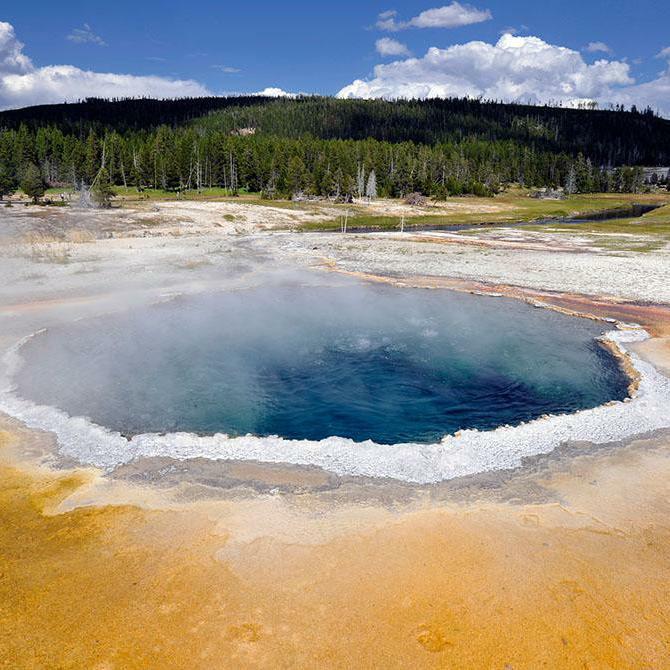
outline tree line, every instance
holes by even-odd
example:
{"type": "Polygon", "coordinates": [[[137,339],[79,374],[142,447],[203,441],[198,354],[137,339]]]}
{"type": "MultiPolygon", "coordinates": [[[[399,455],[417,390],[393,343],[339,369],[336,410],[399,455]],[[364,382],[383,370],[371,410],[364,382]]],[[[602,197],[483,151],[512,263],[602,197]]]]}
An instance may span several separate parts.
{"type": "Polygon", "coordinates": [[[659,117],[649,108],[639,112],[634,106],[629,111],[620,106],[610,110],[592,110],[504,103],[466,98],[415,100],[341,100],[328,97],[306,96],[293,99],[277,99],[252,96],[187,98],[174,100],[136,99],[105,100],[94,98],[78,103],[37,106],[0,112],[0,129],[15,130],[24,125],[33,130],[52,125],[83,139],[91,129],[100,134],[112,129],[118,132],[153,130],[162,125],[175,128],[190,124],[206,130],[232,131],[237,128],[254,127],[259,133],[294,138],[307,134],[323,139],[374,139],[396,143],[410,141],[418,144],[455,143],[467,138],[491,141],[512,140],[539,150],[575,155],[581,151],[597,165],[670,165],[670,121],[659,117]]]}
{"type": "Polygon", "coordinates": [[[415,191],[438,198],[462,194],[491,195],[510,182],[533,188],[562,187],[568,192],[635,192],[642,188],[643,176],[638,159],[654,157],[659,165],[670,161],[670,123],[648,112],[571,110],[490,103],[468,100],[404,101],[342,101],[323,97],[283,101],[256,99],[205,99],[199,109],[197,101],[92,101],[88,113],[77,120],[77,110],[88,104],[45,106],[59,111],[51,122],[44,108],[19,110],[11,118],[0,114],[0,120],[13,119],[0,133],[0,189],[15,189],[29,171],[34,182],[36,169],[43,184],[54,186],[79,185],[124,186],[177,191],[221,187],[235,193],[242,189],[274,197],[288,197],[298,194],[343,198],[364,195],[373,173],[376,194],[399,198],[415,191]],[[174,109],[169,103],[180,104],[177,123],[136,128],[132,121],[137,110],[158,108],[162,119],[174,109]],[[565,134],[570,129],[586,140],[578,146],[565,134]],[[94,109],[104,109],[104,122],[95,119],[94,109]],[[218,100],[228,101],[225,108],[208,109],[218,100]],[[121,114],[117,122],[111,116],[114,108],[121,114]],[[645,132],[651,127],[657,132],[652,139],[645,132]],[[124,119],[128,109],[135,111],[124,119]]]}

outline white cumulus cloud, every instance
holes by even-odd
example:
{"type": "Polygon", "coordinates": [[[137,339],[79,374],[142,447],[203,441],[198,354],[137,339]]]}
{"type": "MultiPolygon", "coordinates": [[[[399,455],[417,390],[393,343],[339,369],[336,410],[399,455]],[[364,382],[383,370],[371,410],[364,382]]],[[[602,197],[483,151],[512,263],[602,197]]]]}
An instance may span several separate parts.
{"type": "Polygon", "coordinates": [[[146,96],[164,98],[211,95],[208,89],[197,81],[172,79],[156,76],[139,76],[127,74],[92,72],[69,65],[51,65],[37,68],[23,52],[23,45],[16,37],[13,26],[6,22],[0,22],[0,109],[67,101],[74,101],[88,97],[137,97],[146,96]]]}
{"type": "Polygon", "coordinates": [[[292,98],[297,97],[295,93],[288,92],[278,87],[267,87],[262,90],[251,94],[252,95],[262,96],[267,97],[283,97],[292,98]]]}
{"type": "Polygon", "coordinates": [[[605,43],[601,41],[592,41],[587,44],[584,48],[584,50],[590,53],[595,53],[600,52],[608,54],[612,54],[612,49],[605,43]]]}
{"type": "Polygon", "coordinates": [[[66,39],[72,42],[82,44],[94,44],[100,46],[107,46],[107,44],[102,37],[94,33],[91,27],[88,23],[84,23],[82,28],[74,28],[66,37],[66,39]]]}
{"type": "Polygon", "coordinates": [[[670,61],[670,46],[669,46],[662,49],[657,53],[655,57],[659,59],[669,59],[670,61]]]}
{"type": "Polygon", "coordinates": [[[670,118],[670,62],[666,70],[654,79],[648,82],[644,82],[615,91],[611,97],[614,102],[624,104],[628,106],[636,105],[639,109],[648,106],[657,111],[666,118],[670,118]]]}
{"type": "Polygon", "coordinates": [[[500,30],[498,34],[501,35],[505,34],[509,34],[516,35],[522,32],[527,32],[529,27],[524,24],[518,26],[507,26],[500,30]]]}
{"type": "Polygon", "coordinates": [[[489,99],[535,103],[560,103],[568,105],[591,101],[607,104],[611,102],[644,106],[648,104],[666,114],[670,114],[670,70],[658,78],[645,84],[637,84],[631,75],[629,64],[624,61],[601,59],[592,64],[586,63],[579,52],[569,48],[550,44],[537,37],[507,34],[501,36],[495,45],[478,40],[442,49],[432,46],[422,58],[410,58],[376,66],[373,77],[367,80],[357,79],[339,92],[337,96],[347,98],[380,98],[479,97],[489,99]]]}
{"type": "Polygon", "coordinates": [[[452,28],[479,23],[491,19],[492,15],[488,9],[480,10],[469,5],[464,5],[454,0],[451,4],[441,7],[428,9],[407,21],[398,21],[396,10],[390,10],[380,13],[376,25],[379,29],[393,32],[411,28],[452,28]]]}
{"type": "Polygon", "coordinates": [[[23,54],[23,44],[16,38],[12,24],[5,22],[0,22],[0,73],[23,73],[29,71],[33,68],[31,60],[23,54]]]}
{"type": "Polygon", "coordinates": [[[397,12],[396,10],[386,10],[388,11],[381,12],[378,16],[376,27],[381,30],[393,31],[400,30],[399,25],[396,20],[397,12]]]}
{"type": "Polygon", "coordinates": [[[410,52],[406,45],[394,39],[388,37],[384,37],[377,40],[375,44],[376,50],[381,56],[409,56],[410,52]]]}
{"type": "Polygon", "coordinates": [[[480,96],[493,99],[522,99],[532,101],[584,98],[596,98],[607,92],[610,86],[633,84],[628,64],[620,61],[600,60],[591,65],[586,64],[580,54],[574,50],[549,44],[536,37],[520,37],[509,34],[502,35],[496,44],[477,41],[454,45],[442,50],[432,46],[422,58],[413,58],[375,66],[374,77],[370,81],[357,80],[340,91],[340,97],[417,97],[480,96]]]}

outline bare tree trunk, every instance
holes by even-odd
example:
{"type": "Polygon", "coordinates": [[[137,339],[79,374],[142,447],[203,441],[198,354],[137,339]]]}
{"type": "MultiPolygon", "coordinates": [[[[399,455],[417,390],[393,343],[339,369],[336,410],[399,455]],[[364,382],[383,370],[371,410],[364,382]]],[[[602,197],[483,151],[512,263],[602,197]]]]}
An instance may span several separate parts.
{"type": "Polygon", "coordinates": [[[235,167],[232,151],[229,152],[230,170],[230,184],[231,194],[235,194],[237,190],[237,182],[236,165],[235,167]]]}

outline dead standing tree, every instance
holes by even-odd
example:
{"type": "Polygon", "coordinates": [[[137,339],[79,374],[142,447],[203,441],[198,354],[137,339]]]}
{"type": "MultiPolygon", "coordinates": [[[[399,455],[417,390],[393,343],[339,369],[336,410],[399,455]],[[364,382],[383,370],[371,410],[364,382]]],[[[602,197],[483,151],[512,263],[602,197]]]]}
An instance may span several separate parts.
{"type": "Polygon", "coordinates": [[[370,173],[367,182],[366,190],[365,194],[369,201],[377,197],[377,188],[376,175],[374,169],[370,173]]]}

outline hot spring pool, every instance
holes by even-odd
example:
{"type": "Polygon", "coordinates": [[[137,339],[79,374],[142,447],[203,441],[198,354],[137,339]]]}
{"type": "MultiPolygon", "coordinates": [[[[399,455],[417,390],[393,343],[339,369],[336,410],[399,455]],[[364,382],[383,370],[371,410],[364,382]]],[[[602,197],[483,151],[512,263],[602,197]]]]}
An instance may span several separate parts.
{"type": "Polygon", "coordinates": [[[285,439],[318,441],[333,436],[385,444],[438,442],[443,436],[468,428],[482,430],[529,421],[546,414],[574,412],[626,397],[628,381],[610,354],[594,339],[604,331],[603,325],[531,307],[516,301],[441,291],[354,284],[335,287],[289,285],[223,292],[173,300],[141,310],[66,325],[33,337],[22,349],[24,363],[15,380],[17,394],[39,405],[50,405],[127,436],[150,433],[175,433],[280,436],[285,439]]]}

